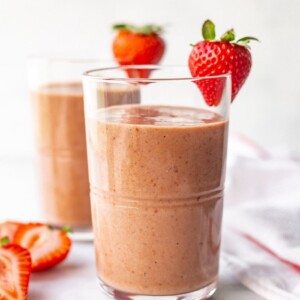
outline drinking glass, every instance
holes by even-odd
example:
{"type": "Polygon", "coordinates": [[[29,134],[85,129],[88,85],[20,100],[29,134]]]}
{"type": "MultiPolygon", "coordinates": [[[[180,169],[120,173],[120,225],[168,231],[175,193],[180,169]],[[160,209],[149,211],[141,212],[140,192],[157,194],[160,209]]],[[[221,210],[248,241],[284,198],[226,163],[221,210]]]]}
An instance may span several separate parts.
{"type": "Polygon", "coordinates": [[[97,274],[101,287],[110,295],[118,299],[205,299],[212,295],[216,288],[218,273],[226,155],[231,84],[230,75],[192,78],[187,67],[149,66],[127,66],[86,71],[83,76],[86,130],[87,136],[89,174],[97,274]],[[151,74],[149,79],[138,78],[138,74],[151,74]],[[127,74],[136,74],[136,78],[128,78],[127,74]]]}
{"type": "Polygon", "coordinates": [[[33,112],[37,152],[36,156],[37,164],[41,207],[44,221],[54,226],[71,226],[74,232],[91,232],[91,217],[87,161],[83,97],[81,78],[83,71],[95,67],[106,67],[110,62],[96,59],[66,59],[35,57],[29,59],[28,73],[33,112]]]}

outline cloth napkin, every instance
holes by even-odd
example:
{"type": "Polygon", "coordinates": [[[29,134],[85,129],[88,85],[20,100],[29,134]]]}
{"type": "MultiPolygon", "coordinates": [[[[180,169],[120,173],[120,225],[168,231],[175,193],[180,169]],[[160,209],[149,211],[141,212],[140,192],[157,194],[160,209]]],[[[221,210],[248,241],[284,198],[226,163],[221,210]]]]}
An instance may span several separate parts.
{"type": "Polygon", "coordinates": [[[255,292],[267,299],[278,300],[300,299],[300,161],[286,157],[275,157],[245,137],[235,135],[229,146],[229,153],[227,179],[223,228],[223,243],[222,262],[242,283],[255,292]]]}

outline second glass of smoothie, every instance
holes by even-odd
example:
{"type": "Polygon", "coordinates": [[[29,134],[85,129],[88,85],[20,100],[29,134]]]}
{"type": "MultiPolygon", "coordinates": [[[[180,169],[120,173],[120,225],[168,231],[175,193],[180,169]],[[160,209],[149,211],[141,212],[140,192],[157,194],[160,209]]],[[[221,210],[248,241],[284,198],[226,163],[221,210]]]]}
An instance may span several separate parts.
{"type": "Polygon", "coordinates": [[[198,78],[190,78],[187,67],[127,66],[122,67],[89,71],[84,74],[85,111],[92,210],[98,278],[103,289],[109,294],[119,299],[205,299],[212,295],[216,288],[218,272],[226,154],[230,97],[230,75],[225,75],[216,77],[198,78]],[[199,88],[203,83],[213,86],[218,90],[219,104],[212,107],[208,106],[204,100],[199,88]],[[127,78],[127,72],[132,74],[133,70],[147,69],[151,71],[150,79],[127,78]],[[109,91],[115,89],[122,91],[124,102],[109,107],[111,96],[109,91]],[[135,97],[139,97],[138,105],[135,97]]]}
{"type": "MultiPolygon", "coordinates": [[[[114,64],[112,62],[93,59],[89,60],[73,59],[50,59],[37,57],[29,59],[29,81],[31,94],[37,150],[37,163],[41,206],[44,220],[53,226],[71,226],[75,232],[91,230],[91,215],[88,174],[84,114],[83,93],[81,79],[82,74],[85,70],[114,64]]],[[[123,94],[114,89],[106,92],[110,94],[110,103],[106,103],[107,106],[124,103],[123,94]]],[[[101,90],[97,91],[101,94],[101,90]]]]}

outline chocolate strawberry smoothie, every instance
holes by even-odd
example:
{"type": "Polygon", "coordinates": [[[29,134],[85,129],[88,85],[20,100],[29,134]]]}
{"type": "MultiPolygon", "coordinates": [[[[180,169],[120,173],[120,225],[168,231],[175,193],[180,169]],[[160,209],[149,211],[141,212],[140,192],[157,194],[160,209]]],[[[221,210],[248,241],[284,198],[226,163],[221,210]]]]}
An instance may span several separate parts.
{"type": "MultiPolygon", "coordinates": [[[[88,227],[91,226],[91,216],[89,190],[87,158],[82,85],[78,83],[51,84],[43,86],[32,94],[32,98],[36,131],[37,153],[41,198],[44,217],[50,223],[56,225],[69,225],[76,228],[88,227]]],[[[139,90],[129,91],[127,94],[116,89],[105,91],[105,98],[102,94],[102,99],[107,99],[106,106],[122,103],[139,103],[139,90]]]]}
{"type": "Polygon", "coordinates": [[[205,110],[184,107],[164,106],[123,105],[100,109],[93,115],[87,116],[89,147],[90,182],[98,277],[105,284],[118,290],[134,294],[157,295],[169,295],[190,292],[215,283],[217,278],[220,243],[220,233],[228,124],[221,116],[205,110]]]}

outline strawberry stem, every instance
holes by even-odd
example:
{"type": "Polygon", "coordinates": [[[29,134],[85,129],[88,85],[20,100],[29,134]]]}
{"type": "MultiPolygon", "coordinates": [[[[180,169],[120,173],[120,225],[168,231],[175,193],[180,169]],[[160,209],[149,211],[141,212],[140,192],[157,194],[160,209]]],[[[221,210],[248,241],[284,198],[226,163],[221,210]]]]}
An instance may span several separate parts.
{"type": "Polygon", "coordinates": [[[0,246],[7,246],[10,242],[9,238],[7,236],[0,239],[0,246]]]}
{"type": "Polygon", "coordinates": [[[248,45],[248,43],[252,40],[259,42],[259,40],[257,38],[249,36],[245,36],[247,37],[240,38],[240,39],[236,41],[236,44],[242,45],[246,46],[244,45],[248,45]]]}
{"type": "Polygon", "coordinates": [[[229,42],[234,41],[235,37],[235,34],[234,29],[231,29],[227,31],[221,36],[221,41],[225,41],[229,42]]]}
{"type": "MultiPolygon", "coordinates": [[[[260,41],[256,38],[251,36],[247,36],[235,41],[235,33],[234,29],[231,29],[227,31],[221,36],[220,40],[215,40],[216,35],[215,30],[215,24],[210,20],[208,19],[203,23],[202,28],[202,33],[204,40],[214,42],[212,41],[216,41],[229,42],[236,45],[243,46],[249,48],[249,42],[252,40],[256,41],[260,41]]],[[[197,44],[189,44],[193,47],[199,43],[195,43],[197,44]]],[[[124,26],[122,25],[115,25],[118,26],[124,26]]]]}
{"type": "Polygon", "coordinates": [[[162,33],[163,32],[163,28],[160,26],[149,24],[142,26],[137,26],[130,24],[117,24],[113,25],[113,30],[120,31],[124,30],[125,31],[129,31],[133,33],[145,35],[158,34],[162,33]]]}
{"type": "Polygon", "coordinates": [[[66,225],[62,227],[61,230],[66,233],[72,233],[73,232],[72,227],[66,225]]]}
{"type": "Polygon", "coordinates": [[[214,23],[210,20],[206,20],[203,24],[202,29],[202,33],[204,40],[214,40],[216,35],[215,31],[215,27],[214,23]]]}

